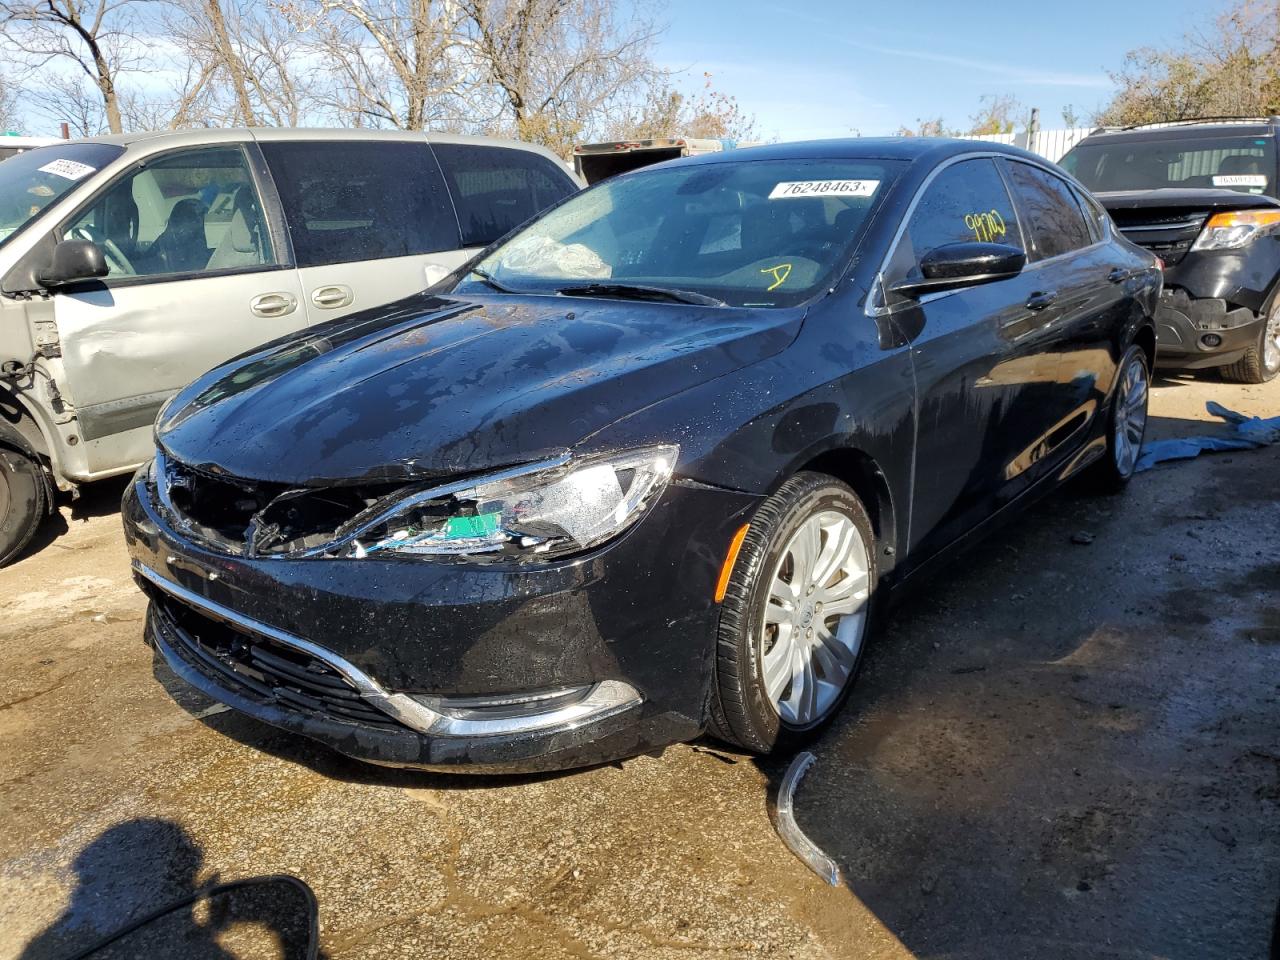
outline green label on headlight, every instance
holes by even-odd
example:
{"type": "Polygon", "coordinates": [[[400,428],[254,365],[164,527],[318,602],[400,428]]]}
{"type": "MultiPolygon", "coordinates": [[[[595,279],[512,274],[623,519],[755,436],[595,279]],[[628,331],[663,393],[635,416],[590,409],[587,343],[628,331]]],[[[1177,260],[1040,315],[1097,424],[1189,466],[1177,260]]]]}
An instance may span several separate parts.
{"type": "Polygon", "coordinates": [[[470,517],[452,517],[447,520],[442,531],[443,535],[446,539],[472,539],[486,537],[498,531],[500,527],[501,512],[494,512],[470,517]]]}

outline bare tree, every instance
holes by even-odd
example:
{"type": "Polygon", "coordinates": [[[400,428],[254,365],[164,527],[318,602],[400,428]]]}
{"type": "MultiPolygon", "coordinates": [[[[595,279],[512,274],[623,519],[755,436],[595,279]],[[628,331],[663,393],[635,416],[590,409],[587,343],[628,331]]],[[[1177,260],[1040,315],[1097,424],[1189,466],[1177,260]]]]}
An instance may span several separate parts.
{"type": "Polygon", "coordinates": [[[755,117],[746,113],[735,97],[715,88],[711,73],[703,73],[703,86],[692,98],[679,91],[667,82],[638,88],[637,103],[607,128],[607,137],[614,139],[625,139],[673,136],[744,140],[760,139],[755,117]]]}
{"type": "Polygon", "coordinates": [[[17,108],[17,87],[7,75],[0,73],[0,127],[5,131],[15,130],[18,125],[17,108]]]}
{"type": "Polygon", "coordinates": [[[72,135],[78,137],[96,136],[108,131],[100,92],[81,76],[55,74],[42,79],[39,84],[30,86],[25,92],[25,98],[34,114],[48,121],[53,126],[65,121],[72,135]]]}
{"type": "Polygon", "coordinates": [[[650,57],[659,30],[643,2],[630,4],[630,16],[624,19],[610,0],[457,0],[464,15],[462,44],[468,73],[487,86],[497,98],[500,123],[521,139],[542,143],[563,153],[587,130],[605,125],[610,112],[638,88],[645,88],[663,76],[650,57]]]}
{"type": "Polygon", "coordinates": [[[1007,134],[1014,132],[1016,123],[1015,117],[1023,108],[1016,98],[1009,94],[1000,95],[992,94],[980,97],[979,102],[980,106],[978,112],[971,116],[971,126],[968,134],[979,135],[1007,134]]]}
{"type": "Polygon", "coordinates": [[[67,62],[83,73],[97,89],[108,129],[116,133],[123,131],[118,83],[121,73],[139,65],[143,43],[130,17],[121,12],[127,7],[136,4],[137,0],[42,0],[35,2],[0,0],[0,27],[7,42],[33,59],[33,66],[38,69],[54,62],[67,62]]]}

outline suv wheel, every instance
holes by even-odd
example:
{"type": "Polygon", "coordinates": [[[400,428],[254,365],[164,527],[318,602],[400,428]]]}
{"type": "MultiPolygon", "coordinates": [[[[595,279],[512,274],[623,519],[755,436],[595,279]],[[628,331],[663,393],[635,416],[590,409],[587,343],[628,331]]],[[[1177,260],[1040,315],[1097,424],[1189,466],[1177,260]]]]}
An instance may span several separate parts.
{"type": "Polygon", "coordinates": [[[875,538],[867,512],[851,489],[827,475],[802,472],[789,480],[757,509],[740,551],[723,601],[717,645],[710,728],[717,736],[750,751],[764,753],[811,736],[833,717],[849,692],[862,657],[876,579],[875,538]]]}
{"type": "Polygon", "coordinates": [[[0,447],[0,566],[4,566],[21,552],[37,529],[46,509],[47,490],[41,465],[25,455],[5,447],[0,447]]]}
{"type": "Polygon", "coordinates": [[[1280,374],[1280,297],[1273,304],[1267,321],[1260,335],[1258,344],[1248,349],[1242,358],[1221,369],[1224,379],[1234,382],[1256,384],[1270,381],[1280,374]]]}

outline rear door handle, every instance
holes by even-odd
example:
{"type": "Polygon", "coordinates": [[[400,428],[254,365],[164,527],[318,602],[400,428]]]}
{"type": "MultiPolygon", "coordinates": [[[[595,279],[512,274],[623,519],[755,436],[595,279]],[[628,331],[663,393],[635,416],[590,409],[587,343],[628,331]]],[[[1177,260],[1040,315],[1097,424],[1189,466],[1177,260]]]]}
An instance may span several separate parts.
{"type": "Polygon", "coordinates": [[[1117,284],[1122,283],[1132,278],[1134,272],[1125,270],[1117,267],[1111,270],[1107,275],[1107,279],[1110,283],[1117,284]]]}
{"type": "Polygon", "coordinates": [[[350,305],[353,301],[354,297],[352,289],[346,285],[336,284],[318,288],[312,292],[311,299],[314,305],[323,309],[334,309],[350,305]]]}
{"type": "Polygon", "coordinates": [[[268,318],[284,316],[293,312],[297,306],[297,299],[291,294],[283,292],[274,292],[258,295],[250,301],[251,312],[256,316],[268,318]]]}
{"type": "Polygon", "coordinates": [[[1032,294],[1026,301],[1026,308],[1035,311],[1040,311],[1045,309],[1052,305],[1056,301],[1058,296],[1057,292],[1052,291],[1048,292],[1037,292],[1032,294]]]}

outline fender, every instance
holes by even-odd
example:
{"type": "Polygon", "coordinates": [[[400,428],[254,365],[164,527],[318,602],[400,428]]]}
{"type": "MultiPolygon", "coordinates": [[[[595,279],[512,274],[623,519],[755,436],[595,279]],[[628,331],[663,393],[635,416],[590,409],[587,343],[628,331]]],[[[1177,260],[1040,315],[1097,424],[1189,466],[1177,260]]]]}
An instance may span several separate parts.
{"type": "Polygon", "coordinates": [[[46,513],[52,513],[55,508],[54,501],[56,490],[49,467],[48,445],[37,423],[21,402],[9,391],[0,386],[0,446],[16,451],[33,460],[42,466],[40,473],[45,486],[46,513]]]}

